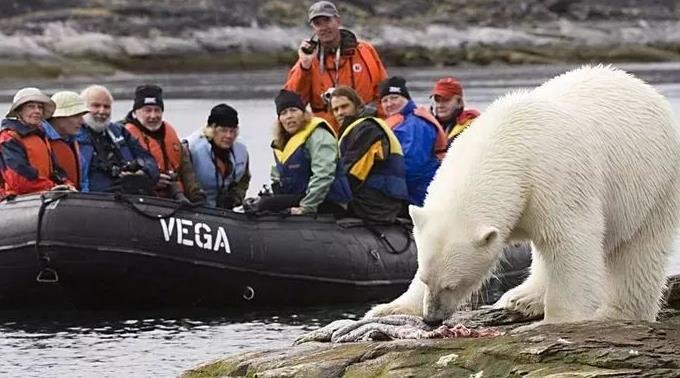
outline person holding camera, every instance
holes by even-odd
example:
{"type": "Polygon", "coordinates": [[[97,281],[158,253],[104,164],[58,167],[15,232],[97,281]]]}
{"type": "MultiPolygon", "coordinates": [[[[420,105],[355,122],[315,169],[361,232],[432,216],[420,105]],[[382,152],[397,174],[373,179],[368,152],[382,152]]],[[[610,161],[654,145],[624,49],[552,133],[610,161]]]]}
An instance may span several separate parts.
{"type": "Polygon", "coordinates": [[[81,192],[117,192],[133,194],[145,194],[150,195],[159,177],[159,171],[156,163],[152,156],[143,148],[139,144],[125,128],[118,123],[111,122],[111,116],[113,97],[107,88],[99,85],[92,85],[81,92],[80,96],[84,101],[89,112],[83,116],[83,125],[78,136],[78,141],[80,146],[81,170],[81,192]]]}
{"type": "Polygon", "coordinates": [[[252,176],[249,171],[249,155],[245,145],[236,140],[239,133],[239,123],[237,110],[226,104],[219,104],[212,108],[205,127],[189,136],[186,141],[197,177],[206,196],[206,205],[229,209],[242,205],[252,176]]]}
{"type": "Polygon", "coordinates": [[[185,203],[190,203],[204,200],[204,196],[195,174],[188,152],[184,149],[175,129],[171,124],[163,119],[164,104],[162,94],[162,89],[156,85],[141,85],[136,88],[133,108],[124,119],[125,127],[140,144],[145,149],[152,155],[160,171],[159,179],[154,190],[154,194],[160,197],[169,198],[185,203]]]}
{"type": "Polygon", "coordinates": [[[300,94],[305,104],[309,103],[315,116],[323,118],[338,132],[339,127],[329,108],[330,94],[334,88],[340,85],[350,86],[358,93],[364,103],[375,103],[380,115],[384,115],[377,103],[379,99],[378,84],[387,78],[387,72],[375,48],[368,42],[358,40],[354,33],[341,27],[340,16],[334,4],[328,1],[318,1],[308,9],[308,21],[315,34],[312,38],[301,42],[298,51],[298,60],[289,72],[284,88],[300,94]]]}

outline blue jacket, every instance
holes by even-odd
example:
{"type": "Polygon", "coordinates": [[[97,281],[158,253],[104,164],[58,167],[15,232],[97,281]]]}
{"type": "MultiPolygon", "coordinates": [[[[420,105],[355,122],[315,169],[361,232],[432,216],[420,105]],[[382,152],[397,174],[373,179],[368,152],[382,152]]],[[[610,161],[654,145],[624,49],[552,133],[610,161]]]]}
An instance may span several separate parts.
{"type": "Polygon", "coordinates": [[[142,159],[144,163],[143,169],[154,184],[159,178],[159,170],[156,162],[150,154],[143,148],[139,144],[129,132],[118,123],[110,123],[107,128],[106,135],[98,135],[106,142],[113,153],[112,159],[101,157],[95,149],[93,142],[96,132],[86,126],[82,126],[77,137],[80,146],[81,168],[81,192],[103,192],[110,191],[115,184],[115,179],[108,168],[112,163],[120,167],[126,163],[138,158],[142,159]]]}
{"type": "Polygon", "coordinates": [[[426,192],[428,187],[435,173],[440,166],[440,162],[435,154],[434,148],[437,134],[435,127],[428,121],[418,116],[413,113],[416,108],[416,104],[411,99],[401,111],[404,121],[393,128],[393,131],[400,143],[403,151],[406,170],[406,179],[409,196],[409,203],[422,207],[426,192]]]}
{"type": "Polygon", "coordinates": [[[215,155],[209,141],[203,136],[199,132],[195,132],[185,140],[188,144],[192,163],[198,179],[206,195],[207,204],[211,206],[217,206],[217,197],[221,188],[229,188],[230,184],[240,182],[248,171],[249,156],[246,146],[236,140],[231,149],[230,159],[233,168],[231,173],[226,177],[222,178],[217,170],[215,162],[215,155]]]}

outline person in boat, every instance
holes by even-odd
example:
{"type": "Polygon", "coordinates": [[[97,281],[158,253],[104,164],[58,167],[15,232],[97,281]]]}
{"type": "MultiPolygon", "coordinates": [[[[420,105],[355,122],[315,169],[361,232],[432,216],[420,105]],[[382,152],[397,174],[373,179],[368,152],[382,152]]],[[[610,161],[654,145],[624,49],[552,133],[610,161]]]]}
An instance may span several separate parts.
{"type": "Polygon", "coordinates": [[[463,87],[459,81],[453,77],[445,77],[436,81],[430,96],[433,102],[430,110],[437,119],[447,135],[448,146],[465,130],[480,113],[475,109],[465,109],[463,97],[463,87]]]}
{"type": "Polygon", "coordinates": [[[77,140],[77,136],[82,125],[83,119],[83,115],[87,114],[88,110],[78,93],[70,91],[61,91],[54,94],[50,99],[55,103],[56,107],[54,112],[43,125],[44,130],[56,162],[64,171],[69,181],[73,183],[75,189],[80,189],[81,178],[79,145],[77,140]]]}
{"type": "Polygon", "coordinates": [[[284,88],[302,95],[303,103],[309,103],[315,116],[323,118],[337,131],[339,127],[327,106],[330,96],[329,90],[342,84],[353,87],[365,103],[378,102],[378,84],[388,76],[377,50],[368,42],[359,40],[352,31],[342,28],[340,15],[334,4],[328,1],[318,1],[308,8],[308,21],[314,32],[313,38],[300,42],[298,53],[298,59],[289,72],[284,88]]]}
{"type": "Polygon", "coordinates": [[[81,166],[81,192],[115,192],[151,195],[154,187],[159,178],[159,170],[156,162],[149,152],[141,146],[128,130],[118,123],[111,122],[113,97],[106,87],[98,85],[92,85],[83,90],[80,95],[90,113],[83,115],[83,126],[77,136],[80,148],[81,166]]]}
{"type": "Polygon", "coordinates": [[[402,150],[399,141],[386,123],[375,115],[375,110],[365,106],[356,92],[351,87],[338,86],[331,96],[330,107],[337,121],[341,125],[339,142],[340,160],[352,191],[352,198],[348,205],[348,214],[371,221],[386,222],[394,222],[409,198],[405,178],[405,168],[402,150]]]}
{"type": "Polygon", "coordinates": [[[227,209],[242,205],[251,179],[249,168],[249,157],[247,147],[238,141],[239,127],[238,113],[234,108],[226,104],[218,104],[212,108],[205,127],[189,136],[186,141],[194,168],[201,185],[206,195],[206,204],[227,209]]]}
{"type": "MultiPolygon", "coordinates": [[[[346,178],[338,161],[338,147],[335,132],[323,118],[315,117],[305,109],[302,98],[297,93],[282,89],[275,100],[277,119],[272,147],[274,153],[275,165],[272,170],[272,187],[275,194],[289,195],[288,207],[291,214],[332,213],[339,214],[344,213],[344,208],[351,198],[351,192],[346,178]]],[[[262,210],[268,210],[265,206],[262,210]]]]}
{"type": "Polygon", "coordinates": [[[0,132],[0,182],[2,190],[0,196],[12,196],[56,189],[75,188],[76,184],[69,180],[65,172],[57,163],[53,154],[43,126],[45,119],[51,117],[55,110],[56,106],[54,102],[37,88],[29,87],[18,91],[15,95],[6,117],[2,122],[0,132]]]}
{"type": "Polygon", "coordinates": [[[386,122],[393,130],[402,147],[406,171],[406,178],[410,204],[422,206],[428,187],[446,152],[447,142],[446,136],[438,122],[426,107],[417,106],[411,98],[404,77],[394,76],[380,83],[380,93],[381,103],[387,115],[386,122]]]}
{"type": "Polygon", "coordinates": [[[159,179],[153,192],[156,196],[174,199],[185,203],[203,201],[203,194],[190,160],[188,151],[184,148],[174,127],[167,121],[163,119],[164,105],[161,87],[154,85],[140,85],[135,90],[135,96],[132,110],[124,117],[125,127],[144,149],[150,152],[159,167],[159,179]]]}

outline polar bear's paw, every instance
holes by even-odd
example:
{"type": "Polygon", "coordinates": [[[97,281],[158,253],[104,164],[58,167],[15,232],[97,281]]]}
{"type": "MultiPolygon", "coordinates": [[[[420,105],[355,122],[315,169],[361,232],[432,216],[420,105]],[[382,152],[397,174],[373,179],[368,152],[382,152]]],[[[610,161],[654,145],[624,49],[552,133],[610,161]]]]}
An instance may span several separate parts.
{"type": "Polygon", "coordinates": [[[422,316],[422,310],[414,307],[415,306],[407,306],[402,303],[396,301],[388,303],[380,304],[373,307],[364,315],[364,318],[370,318],[391,315],[407,315],[422,316]]]}
{"type": "Polygon", "coordinates": [[[495,303],[493,307],[499,309],[506,309],[506,310],[519,312],[529,317],[537,317],[544,314],[544,290],[542,290],[533,285],[529,286],[521,285],[507,292],[495,303]]]}

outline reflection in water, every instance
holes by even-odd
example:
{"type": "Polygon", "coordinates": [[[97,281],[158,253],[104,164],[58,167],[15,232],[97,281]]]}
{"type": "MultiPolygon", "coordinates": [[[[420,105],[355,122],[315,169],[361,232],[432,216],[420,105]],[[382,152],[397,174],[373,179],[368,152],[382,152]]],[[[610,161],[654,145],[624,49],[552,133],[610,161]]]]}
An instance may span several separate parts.
{"type": "Polygon", "coordinates": [[[367,307],[353,307],[349,313],[346,307],[327,307],[299,310],[282,308],[243,313],[236,311],[207,311],[148,313],[81,312],[33,313],[0,312],[0,332],[3,336],[0,342],[0,374],[18,376],[42,375],[53,376],[121,376],[125,375],[144,376],[164,376],[175,375],[194,365],[239,351],[289,346],[297,336],[324,325],[337,318],[356,318],[366,311],[367,307]]]}

